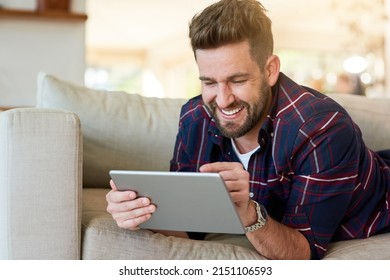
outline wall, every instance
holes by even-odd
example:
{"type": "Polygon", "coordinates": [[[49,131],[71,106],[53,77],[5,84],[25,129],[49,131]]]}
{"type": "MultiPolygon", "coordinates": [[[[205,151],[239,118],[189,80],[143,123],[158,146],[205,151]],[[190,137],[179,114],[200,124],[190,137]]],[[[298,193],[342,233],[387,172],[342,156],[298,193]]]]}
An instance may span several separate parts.
{"type": "Polygon", "coordinates": [[[385,5],[387,20],[385,30],[385,51],[384,49],[385,55],[385,83],[385,92],[387,97],[390,97],[390,0],[385,0],[385,5]]]}
{"type": "MultiPolygon", "coordinates": [[[[53,74],[66,80],[80,84],[84,84],[85,58],[85,20],[72,20],[61,18],[44,18],[24,16],[7,16],[0,16],[0,107],[34,106],[36,103],[36,80],[37,74],[41,71],[53,74]]],[[[72,5],[71,12],[85,13],[85,1],[81,0],[72,5]]]]}

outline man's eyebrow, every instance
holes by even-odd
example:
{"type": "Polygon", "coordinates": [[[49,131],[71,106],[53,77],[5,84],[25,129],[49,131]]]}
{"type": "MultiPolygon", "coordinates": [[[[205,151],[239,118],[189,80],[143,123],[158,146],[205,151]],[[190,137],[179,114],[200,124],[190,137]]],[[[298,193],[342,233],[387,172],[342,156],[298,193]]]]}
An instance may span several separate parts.
{"type": "Polygon", "coordinates": [[[250,73],[246,73],[241,72],[237,73],[236,73],[228,77],[227,80],[231,80],[237,78],[245,78],[250,76],[250,73]]]}
{"type": "MultiPolygon", "coordinates": [[[[245,73],[239,72],[227,77],[226,81],[227,81],[237,78],[242,78],[249,77],[250,75],[250,73],[245,73]]],[[[216,80],[212,78],[204,76],[200,76],[199,79],[199,80],[204,81],[216,80]]]]}
{"type": "Polygon", "coordinates": [[[211,78],[203,76],[201,76],[200,75],[199,80],[203,81],[207,81],[212,80],[211,78]]]}

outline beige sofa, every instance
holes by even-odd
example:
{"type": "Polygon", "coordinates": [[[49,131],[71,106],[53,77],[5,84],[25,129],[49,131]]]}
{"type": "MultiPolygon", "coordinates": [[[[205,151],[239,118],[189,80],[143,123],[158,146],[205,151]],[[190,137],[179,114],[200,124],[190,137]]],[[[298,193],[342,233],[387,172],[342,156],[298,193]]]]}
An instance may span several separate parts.
{"type": "MultiPolygon", "coordinates": [[[[209,234],[206,241],[199,241],[168,237],[145,230],[133,232],[118,228],[106,209],[105,197],[109,187],[108,170],[113,169],[168,170],[177,128],[179,112],[184,99],[168,99],[146,98],[132,93],[96,91],[75,85],[40,72],[38,79],[37,108],[19,108],[0,113],[0,259],[263,259],[252,247],[244,236],[209,234]]],[[[332,95],[334,99],[343,104],[363,131],[367,144],[374,150],[390,148],[390,99],[375,99],[346,95],[332,95]]],[[[390,234],[383,234],[363,240],[356,240],[332,243],[324,259],[390,259],[390,234]]]]}

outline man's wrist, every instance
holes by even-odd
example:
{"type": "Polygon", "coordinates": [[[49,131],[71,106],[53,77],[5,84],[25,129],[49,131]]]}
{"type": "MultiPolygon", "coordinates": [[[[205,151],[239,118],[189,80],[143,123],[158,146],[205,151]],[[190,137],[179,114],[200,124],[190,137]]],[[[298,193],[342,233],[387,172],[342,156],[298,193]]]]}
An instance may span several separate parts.
{"type": "Polygon", "coordinates": [[[256,223],[257,221],[258,216],[257,215],[255,202],[254,204],[253,200],[249,200],[249,204],[247,213],[246,218],[244,222],[244,226],[247,227],[252,225],[256,223]]]}
{"type": "Polygon", "coordinates": [[[254,205],[256,210],[256,214],[257,218],[256,217],[256,222],[250,225],[245,227],[245,231],[246,233],[253,232],[261,228],[266,224],[268,216],[266,209],[265,210],[264,206],[260,205],[256,201],[252,200],[252,204],[254,205]]]}

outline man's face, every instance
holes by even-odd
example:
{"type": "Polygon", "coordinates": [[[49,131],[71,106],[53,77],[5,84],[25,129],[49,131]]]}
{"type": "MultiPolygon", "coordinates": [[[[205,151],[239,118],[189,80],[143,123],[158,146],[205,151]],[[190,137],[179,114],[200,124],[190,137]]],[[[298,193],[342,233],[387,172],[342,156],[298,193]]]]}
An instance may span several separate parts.
{"type": "Polygon", "coordinates": [[[227,45],[213,49],[203,49],[195,51],[202,85],[202,98],[212,114],[222,134],[227,137],[232,138],[238,138],[244,136],[250,132],[257,133],[269,109],[271,99],[271,88],[268,83],[267,77],[260,70],[258,65],[251,57],[248,44],[245,40],[244,42],[227,45]]]}

